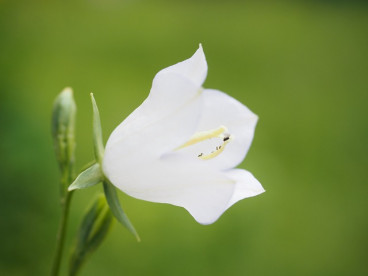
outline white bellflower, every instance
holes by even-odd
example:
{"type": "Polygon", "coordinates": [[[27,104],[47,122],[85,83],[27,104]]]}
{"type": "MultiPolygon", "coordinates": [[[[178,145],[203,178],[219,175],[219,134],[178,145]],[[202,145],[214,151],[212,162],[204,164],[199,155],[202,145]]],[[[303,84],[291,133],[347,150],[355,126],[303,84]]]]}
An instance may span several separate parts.
{"type": "Polygon", "coordinates": [[[210,224],[217,220],[223,212],[239,200],[257,195],[265,190],[249,171],[241,169],[234,169],[244,158],[251,144],[258,117],[245,106],[233,98],[217,90],[202,88],[207,74],[207,63],[201,46],[191,58],[162,70],[155,76],[149,96],[136,110],[115,129],[109,138],[106,146],[102,165],[105,176],[118,188],[130,196],[147,201],[172,204],[183,207],[201,224],[210,224]]]}

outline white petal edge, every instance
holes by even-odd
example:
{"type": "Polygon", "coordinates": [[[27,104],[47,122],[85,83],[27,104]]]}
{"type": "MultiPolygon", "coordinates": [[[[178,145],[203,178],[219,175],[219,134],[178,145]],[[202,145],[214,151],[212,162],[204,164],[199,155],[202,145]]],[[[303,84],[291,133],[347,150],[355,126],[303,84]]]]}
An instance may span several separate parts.
{"type": "Polygon", "coordinates": [[[170,72],[178,74],[191,81],[198,86],[202,86],[206,78],[207,74],[208,68],[204,52],[201,43],[198,49],[192,57],[186,60],[166,68],[160,71],[157,75],[157,78],[161,74],[170,72]]]}
{"type": "Polygon", "coordinates": [[[228,177],[236,182],[233,194],[228,204],[226,209],[229,208],[234,204],[239,201],[246,198],[256,196],[266,191],[264,189],[258,180],[248,171],[241,169],[232,169],[227,172],[228,177]]]}

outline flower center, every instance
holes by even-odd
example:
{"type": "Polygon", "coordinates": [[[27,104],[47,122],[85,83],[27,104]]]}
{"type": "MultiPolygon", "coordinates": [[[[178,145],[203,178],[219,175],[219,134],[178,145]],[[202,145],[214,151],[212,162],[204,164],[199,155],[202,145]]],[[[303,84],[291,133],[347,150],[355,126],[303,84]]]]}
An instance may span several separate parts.
{"type": "Polygon", "coordinates": [[[178,146],[177,150],[182,149],[213,138],[220,138],[222,141],[221,145],[215,147],[215,149],[209,153],[206,154],[202,152],[198,154],[198,158],[205,160],[211,159],[217,156],[223,152],[226,146],[233,138],[227,131],[227,127],[223,126],[218,127],[218,128],[207,131],[198,132],[193,135],[188,141],[179,147],[178,146]]]}

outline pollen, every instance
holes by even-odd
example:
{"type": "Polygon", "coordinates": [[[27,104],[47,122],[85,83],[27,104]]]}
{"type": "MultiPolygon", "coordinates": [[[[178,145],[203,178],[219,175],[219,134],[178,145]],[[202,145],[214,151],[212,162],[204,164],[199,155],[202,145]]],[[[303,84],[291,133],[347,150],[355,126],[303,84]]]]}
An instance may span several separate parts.
{"type": "Polygon", "coordinates": [[[219,126],[221,127],[207,131],[198,132],[191,137],[188,141],[175,150],[179,150],[210,139],[214,138],[218,138],[222,139],[222,144],[218,146],[211,152],[205,155],[202,151],[197,157],[203,160],[207,160],[216,157],[221,154],[224,150],[227,144],[231,141],[233,137],[227,132],[227,128],[224,126],[219,126]]]}

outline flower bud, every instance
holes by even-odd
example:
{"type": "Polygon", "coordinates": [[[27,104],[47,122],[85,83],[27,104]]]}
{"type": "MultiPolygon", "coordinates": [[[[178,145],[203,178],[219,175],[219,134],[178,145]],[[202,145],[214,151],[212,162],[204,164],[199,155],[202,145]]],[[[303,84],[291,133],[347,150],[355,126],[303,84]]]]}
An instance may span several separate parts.
{"type": "Polygon", "coordinates": [[[108,234],[113,222],[113,216],[103,195],[100,195],[93,203],[89,209],[85,214],[77,235],[74,249],[72,251],[69,270],[69,276],[77,275],[83,264],[90,256],[102,243],[108,234]]]}
{"type": "Polygon", "coordinates": [[[71,88],[65,88],[59,95],[56,99],[54,103],[53,111],[52,116],[52,134],[54,142],[54,146],[56,155],[62,175],[62,190],[65,190],[70,183],[72,176],[72,167],[74,162],[75,142],[75,127],[76,105],[73,98],[73,93],[71,88]]]}

